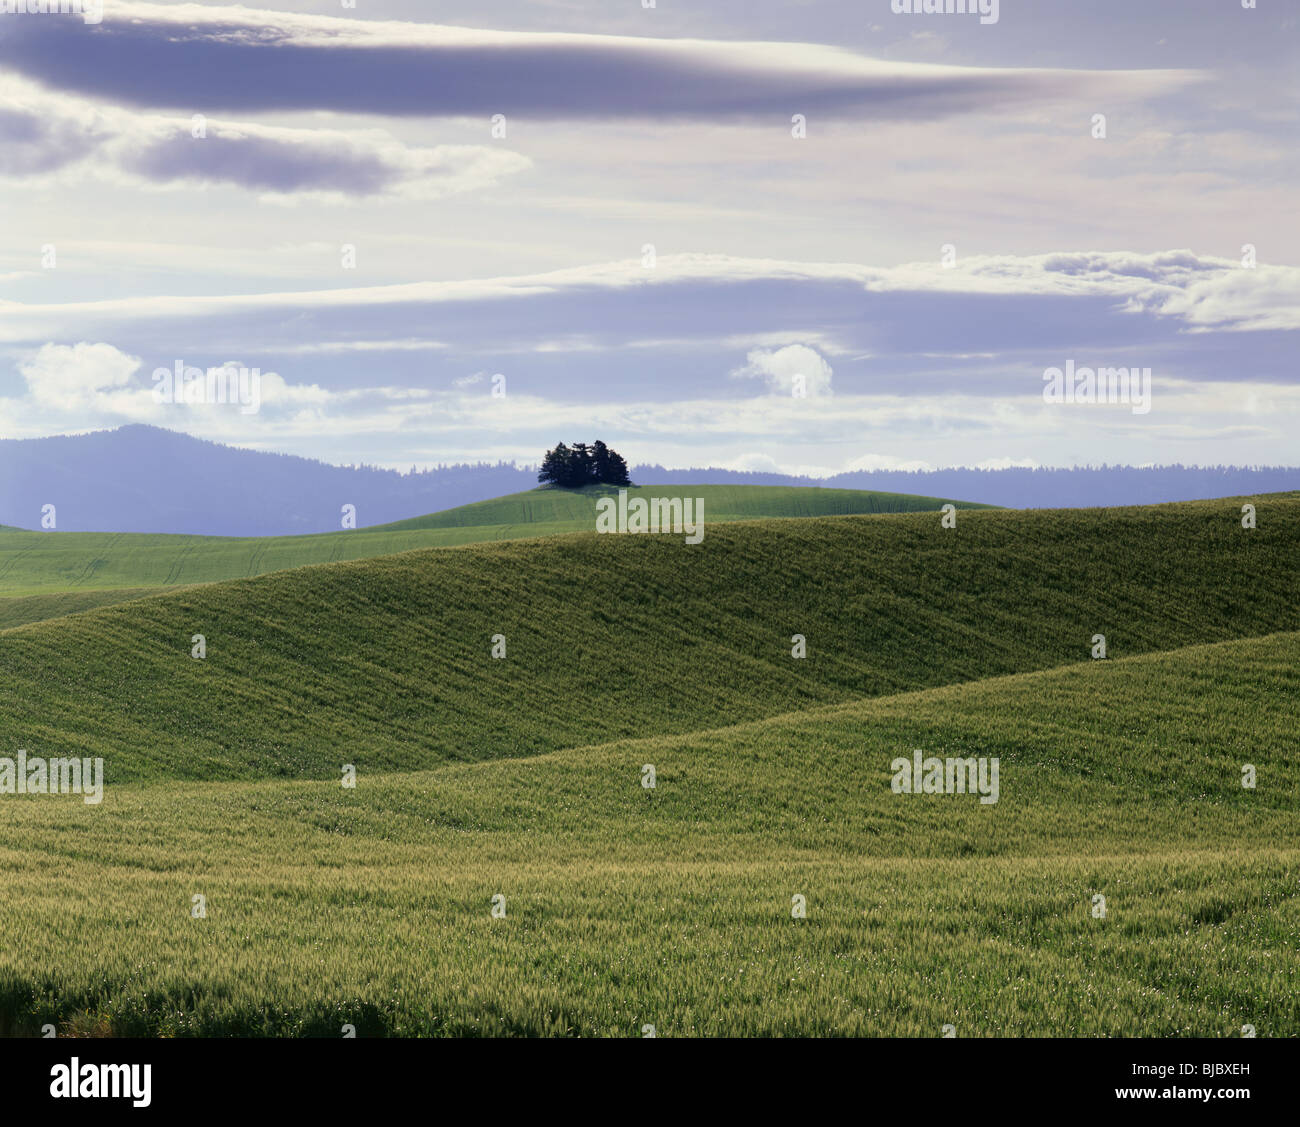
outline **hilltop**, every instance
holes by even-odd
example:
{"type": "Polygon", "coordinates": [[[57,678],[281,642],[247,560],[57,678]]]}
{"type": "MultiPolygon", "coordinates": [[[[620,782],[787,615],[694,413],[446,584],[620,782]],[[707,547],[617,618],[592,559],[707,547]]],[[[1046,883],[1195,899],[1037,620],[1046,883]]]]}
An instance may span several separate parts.
{"type": "MultiPolygon", "coordinates": [[[[686,497],[702,499],[706,522],[924,511],[937,511],[947,503],[961,509],[990,507],[977,503],[906,494],[884,493],[859,490],[785,486],[686,484],[637,484],[627,489],[629,497],[686,497]]],[[[599,485],[575,489],[539,488],[385,525],[370,531],[463,528],[475,527],[516,530],[545,526],[548,531],[587,531],[593,528],[596,499],[619,494],[619,488],[599,485]]]]}

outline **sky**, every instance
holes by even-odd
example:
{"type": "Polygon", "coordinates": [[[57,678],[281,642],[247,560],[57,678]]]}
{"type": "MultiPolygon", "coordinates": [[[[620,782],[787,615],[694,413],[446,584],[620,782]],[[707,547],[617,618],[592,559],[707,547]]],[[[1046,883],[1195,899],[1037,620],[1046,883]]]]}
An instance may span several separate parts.
{"type": "Polygon", "coordinates": [[[1300,330],[1300,6],[1281,0],[1002,0],[971,12],[910,12],[904,0],[480,0],[284,0],[241,7],[86,0],[84,13],[0,13],[0,438],[34,437],[145,422],[244,447],[401,468],[480,459],[535,463],[554,442],[605,440],[634,462],[827,475],[853,469],[1079,464],[1297,464],[1300,405],[1296,361],[1300,330]],[[1045,372],[1149,368],[1149,400],[1106,403],[1045,398],[1045,372]],[[160,372],[232,365],[255,377],[256,401],[167,401],[160,372]]]}

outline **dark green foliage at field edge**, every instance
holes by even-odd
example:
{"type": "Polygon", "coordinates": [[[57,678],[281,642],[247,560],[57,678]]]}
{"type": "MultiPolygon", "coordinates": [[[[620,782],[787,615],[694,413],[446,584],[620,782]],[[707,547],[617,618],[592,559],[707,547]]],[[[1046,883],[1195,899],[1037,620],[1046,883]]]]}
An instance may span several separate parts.
{"type": "Polygon", "coordinates": [[[1136,509],[962,513],[956,529],[942,529],[937,513],[711,525],[701,545],[685,546],[680,536],[578,536],[408,553],[199,587],[0,633],[0,717],[9,747],[38,755],[101,755],[111,782],[135,779],[334,778],[344,762],[368,771],[421,769],[445,762],[525,756],[624,737],[679,733],[866,697],[1072,663],[1088,657],[1093,634],[1105,634],[1112,657],[1300,628],[1300,501],[1260,502],[1258,530],[1242,530],[1237,502],[1210,502],[1136,509]],[[207,637],[207,660],[189,657],[193,634],[207,637]],[[806,635],[808,658],[790,657],[793,634],[806,635]],[[495,634],[506,636],[506,659],[489,657],[495,634]]]}

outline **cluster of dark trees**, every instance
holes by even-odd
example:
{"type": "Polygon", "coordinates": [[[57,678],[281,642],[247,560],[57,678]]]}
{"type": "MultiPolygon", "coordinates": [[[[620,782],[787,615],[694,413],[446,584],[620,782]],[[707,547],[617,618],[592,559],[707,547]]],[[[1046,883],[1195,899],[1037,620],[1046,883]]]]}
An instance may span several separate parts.
{"type": "Polygon", "coordinates": [[[562,442],[545,454],[538,477],[538,481],[566,488],[576,488],[593,484],[627,486],[631,484],[626,460],[599,440],[592,444],[576,443],[571,447],[562,442]]]}

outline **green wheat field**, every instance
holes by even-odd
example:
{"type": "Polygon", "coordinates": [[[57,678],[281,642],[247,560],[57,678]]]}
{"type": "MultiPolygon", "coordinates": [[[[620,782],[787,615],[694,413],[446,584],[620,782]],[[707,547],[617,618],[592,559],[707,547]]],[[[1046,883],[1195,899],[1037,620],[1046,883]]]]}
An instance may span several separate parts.
{"type": "Polygon", "coordinates": [[[942,1036],[1189,1036],[1300,1036],[1300,494],[1129,508],[1017,512],[959,505],[954,528],[943,528],[937,499],[837,491],[672,485],[642,493],[705,498],[705,539],[593,534],[594,496],[539,490],[379,529],[269,540],[0,531],[0,755],[102,757],[105,796],[0,794],[0,1034],[99,1036],[401,1036],[942,1036]],[[894,793],[892,761],[923,754],[999,759],[1000,795],[894,793]],[[1242,528],[1243,503],[1257,506],[1258,528],[1242,528]]]}

